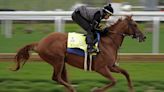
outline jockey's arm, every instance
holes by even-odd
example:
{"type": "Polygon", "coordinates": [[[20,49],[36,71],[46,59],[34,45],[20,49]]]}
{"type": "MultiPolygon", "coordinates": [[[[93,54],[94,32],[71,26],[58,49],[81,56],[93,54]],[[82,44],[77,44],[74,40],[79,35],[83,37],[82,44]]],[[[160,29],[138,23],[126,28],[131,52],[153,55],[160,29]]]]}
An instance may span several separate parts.
{"type": "Polygon", "coordinates": [[[101,20],[101,15],[99,11],[97,12],[96,12],[93,19],[91,24],[92,26],[92,30],[98,30],[96,31],[101,30],[99,24],[101,20]]]}
{"type": "Polygon", "coordinates": [[[104,31],[105,26],[101,24],[100,25],[101,20],[101,16],[100,12],[96,12],[93,19],[92,24],[92,30],[100,31],[100,32],[104,31]]]}

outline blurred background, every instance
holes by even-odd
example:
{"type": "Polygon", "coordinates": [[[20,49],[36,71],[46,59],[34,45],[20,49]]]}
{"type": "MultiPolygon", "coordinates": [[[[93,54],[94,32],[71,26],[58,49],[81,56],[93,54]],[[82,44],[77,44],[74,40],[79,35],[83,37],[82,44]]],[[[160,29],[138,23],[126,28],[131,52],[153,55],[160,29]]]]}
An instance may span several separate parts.
{"type": "Polygon", "coordinates": [[[164,7],[163,8],[164,1],[162,0],[100,0],[102,1],[98,0],[69,0],[69,2],[65,0],[58,0],[60,1],[54,0],[27,0],[29,1],[25,0],[0,0],[0,8],[3,9],[20,10],[42,10],[40,11],[47,10],[53,10],[60,9],[67,10],[71,10],[71,9],[74,5],[81,4],[85,4],[89,6],[97,7],[101,7],[110,2],[112,3],[116,3],[125,4],[131,5],[134,10],[140,10],[138,9],[145,10],[144,8],[145,6],[148,10],[148,7],[150,8],[149,10],[162,10],[164,7]]]}
{"type": "MultiPolygon", "coordinates": [[[[103,23],[112,24],[116,22],[118,18],[121,18],[125,15],[133,15],[133,19],[137,22],[139,27],[147,37],[146,41],[144,43],[140,43],[137,41],[128,37],[126,37],[119,51],[119,58],[120,66],[128,70],[134,82],[134,86],[137,92],[164,92],[164,62],[164,41],[164,0],[68,0],[4,0],[0,0],[0,92],[34,92],[38,91],[43,92],[65,92],[62,86],[56,84],[56,82],[51,81],[52,70],[50,66],[41,60],[30,59],[31,62],[27,63],[21,71],[17,72],[12,72],[8,70],[8,67],[12,65],[13,58],[17,50],[23,46],[32,42],[36,42],[50,33],[58,31],[59,32],[77,32],[84,33],[84,31],[76,24],[72,21],[71,16],[72,11],[76,8],[82,5],[89,6],[87,7],[101,8],[108,3],[112,3],[115,12],[113,16],[107,21],[103,21],[103,23]]],[[[75,86],[78,92],[88,92],[92,87],[97,86],[99,87],[109,82],[105,78],[93,72],[85,72],[81,70],[69,66],[67,67],[71,81],[75,86]]],[[[117,85],[108,92],[127,92],[126,80],[121,76],[114,74],[118,81],[117,85]]]]}

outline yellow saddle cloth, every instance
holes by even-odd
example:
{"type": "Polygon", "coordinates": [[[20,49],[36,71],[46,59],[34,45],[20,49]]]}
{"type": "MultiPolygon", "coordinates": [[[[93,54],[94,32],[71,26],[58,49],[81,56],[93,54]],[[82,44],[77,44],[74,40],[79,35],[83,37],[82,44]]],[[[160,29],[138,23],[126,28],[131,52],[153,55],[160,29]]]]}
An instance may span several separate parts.
{"type": "MultiPolygon", "coordinates": [[[[87,50],[87,45],[85,39],[86,41],[86,36],[83,34],[74,32],[70,32],[69,34],[68,32],[68,37],[67,48],[78,48],[84,51],[85,53],[87,50]]],[[[94,47],[94,48],[98,50],[98,43],[97,41],[94,47]]]]}
{"type": "Polygon", "coordinates": [[[87,50],[87,45],[85,39],[86,39],[86,35],[85,37],[84,34],[77,33],[73,32],[69,33],[68,34],[68,39],[67,48],[78,48],[84,50],[85,53],[87,50]]]}

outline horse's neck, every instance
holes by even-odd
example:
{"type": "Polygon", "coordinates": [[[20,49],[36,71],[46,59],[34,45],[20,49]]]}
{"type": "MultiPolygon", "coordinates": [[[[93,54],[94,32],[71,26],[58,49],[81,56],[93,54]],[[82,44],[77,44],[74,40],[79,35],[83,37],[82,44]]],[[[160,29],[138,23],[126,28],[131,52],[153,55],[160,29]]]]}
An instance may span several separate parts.
{"type": "Polygon", "coordinates": [[[114,45],[115,45],[116,49],[119,49],[122,44],[124,37],[124,36],[120,34],[123,32],[120,32],[124,29],[119,29],[115,28],[118,26],[111,28],[110,32],[111,30],[112,32],[108,34],[108,36],[111,40],[114,45]]]}

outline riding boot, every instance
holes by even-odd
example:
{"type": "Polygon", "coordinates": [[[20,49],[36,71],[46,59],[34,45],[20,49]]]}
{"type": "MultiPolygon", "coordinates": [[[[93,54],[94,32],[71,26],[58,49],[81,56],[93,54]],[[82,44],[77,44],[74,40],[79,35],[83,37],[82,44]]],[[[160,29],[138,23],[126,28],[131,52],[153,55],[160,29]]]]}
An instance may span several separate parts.
{"type": "Polygon", "coordinates": [[[93,47],[94,45],[93,40],[94,42],[94,38],[92,34],[87,34],[86,40],[87,46],[88,44],[87,48],[87,52],[90,53],[96,52],[97,50],[93,47]]]}

